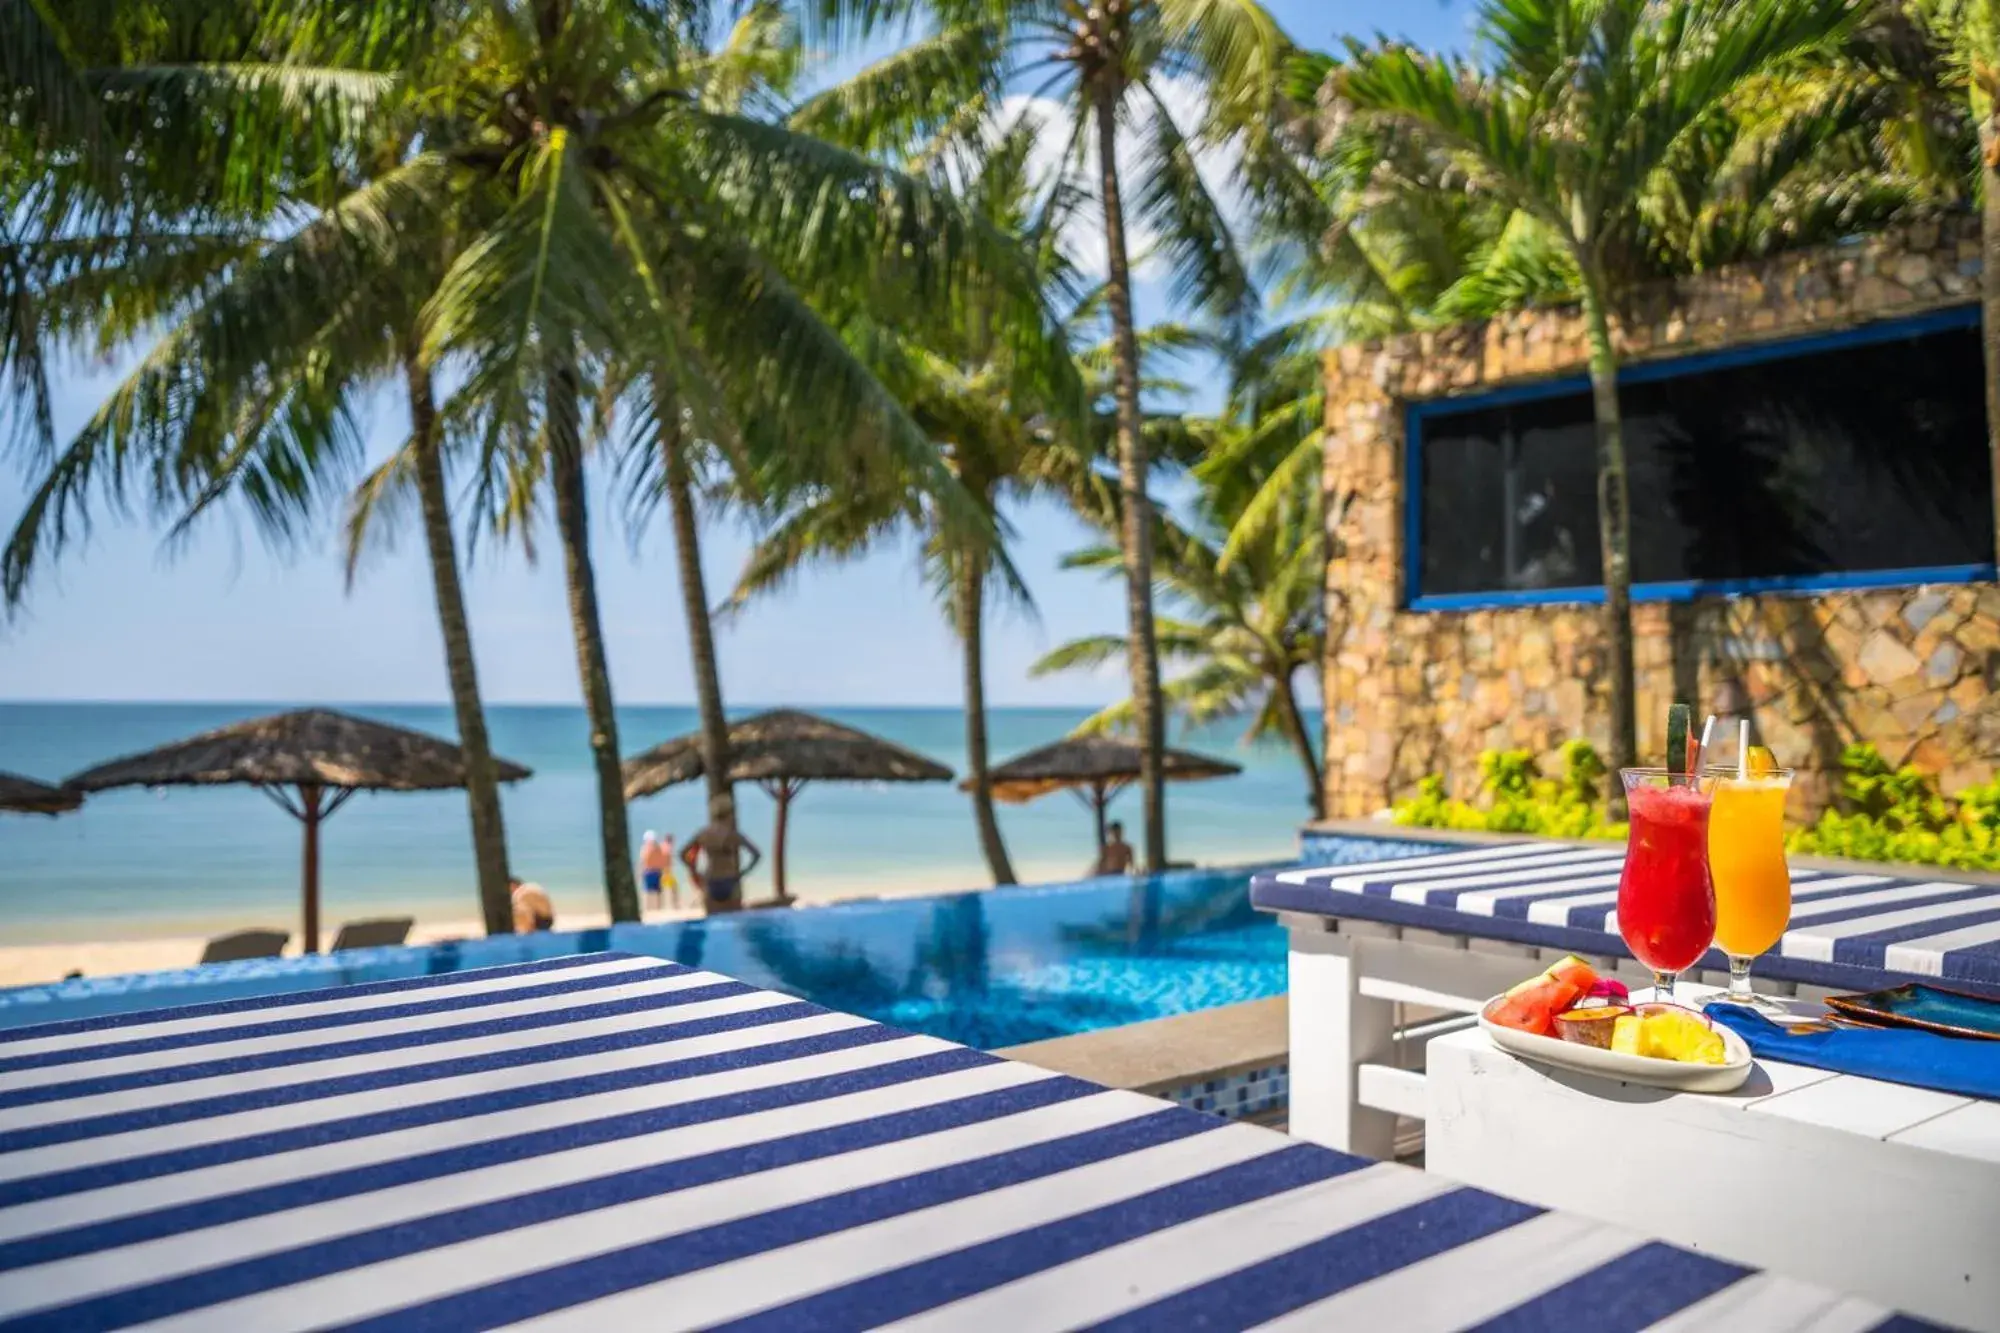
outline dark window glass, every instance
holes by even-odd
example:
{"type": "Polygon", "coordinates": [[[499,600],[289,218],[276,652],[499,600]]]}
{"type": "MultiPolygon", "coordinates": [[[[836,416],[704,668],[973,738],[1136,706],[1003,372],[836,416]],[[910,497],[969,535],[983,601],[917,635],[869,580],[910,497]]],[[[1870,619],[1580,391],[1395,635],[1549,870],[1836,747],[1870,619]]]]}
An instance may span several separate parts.
{"type": "MultiPolygon", "coordinates": [[[[1994,557],[1991,483],[1978,330],[1961,327],[1657,378],[1621,386],[1632,510],[1633,580],[1639,584],[1818,576],[1989,563],[1994,557]]],[[[1595,433],[1589,393],[1576,391],[1504,406],[1424,413],[1421,422],[1419,595],[1435,595],[1589,587],[1603,580],[1596,511],[1595,433]]]]}

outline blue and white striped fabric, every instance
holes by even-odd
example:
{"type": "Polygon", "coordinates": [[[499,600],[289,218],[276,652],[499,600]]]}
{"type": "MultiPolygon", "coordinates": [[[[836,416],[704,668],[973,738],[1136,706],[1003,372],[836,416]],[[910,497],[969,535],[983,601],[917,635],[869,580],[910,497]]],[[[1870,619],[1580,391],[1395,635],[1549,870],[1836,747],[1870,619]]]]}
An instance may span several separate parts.
{"type": "Polygon", "coordinates": [[[1164,1327],[1637,1328],[1861,1329],[1917,1326],[1860,1302],[1473,1190],[871,1023],[676,964],[601,953],[501,969],[56,1024],[0,1034],[0,1328],[24,1329],[576,1328],[699,1329],[1164,1327]]]}
{"type": "MultiPolygon", "coordinates": [[[[1265,909],[1374,920],[1596,954],[1629,955],[1618,935],[1615,909],[1623,846],[1515,843],[1367,864],[1290,870],[1258,876],[1252,884],[1252,902],[1265,909]]],[[[2000,996],[2000,885],[1794,869],[1792,922],[1778,949],[1757,964],[1758,975],[1829,986],[1876,986],[1887,977],[1939,979],[2000,996]]],[[[1711,953],[1706,966],[1727,967],[1720,953],[1711,953]]]]}

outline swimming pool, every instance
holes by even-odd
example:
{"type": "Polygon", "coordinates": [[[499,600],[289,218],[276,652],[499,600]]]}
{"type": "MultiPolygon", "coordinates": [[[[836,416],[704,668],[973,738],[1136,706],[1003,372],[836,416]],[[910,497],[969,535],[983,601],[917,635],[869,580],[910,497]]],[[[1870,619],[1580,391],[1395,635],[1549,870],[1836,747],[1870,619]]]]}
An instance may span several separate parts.
{"type": "MultiPolygon", "coordinates": [[[[1256,867],[1171,872],[1158,876],[875,901],[657,925],[632,925],[219,965],[0,991],[0,1027],[434,974],[609,949],[681,961],[868,1018],[982,1048],[995,1048],[1280,994],[1286,986],[1284,933],[1271,918],[1250,908],[1246,886],[1256,867]]],[[[1435,844],[1356,838],[1315,845],[1315,862],[1359,861],[1439,850],[1435,844]]]]}

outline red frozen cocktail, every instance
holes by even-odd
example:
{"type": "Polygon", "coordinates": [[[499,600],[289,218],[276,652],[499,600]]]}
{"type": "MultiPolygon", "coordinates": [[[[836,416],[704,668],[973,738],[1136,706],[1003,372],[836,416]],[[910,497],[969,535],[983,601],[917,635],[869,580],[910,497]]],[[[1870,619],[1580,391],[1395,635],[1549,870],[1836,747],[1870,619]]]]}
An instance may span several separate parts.
{"type": "Polygon", "coordinates": [[[1637,960],[1656,974],[1656,985],[1670,995],[1676,974],[1694,965],[1712,945],[1716,927],[1716,906],[1708,865],[1708,833],[1712,780],[1651,770],[1623,770],[1630,816],[1628,849],[1618,891],[1617,918],[1620,933],[1637,960]]]}

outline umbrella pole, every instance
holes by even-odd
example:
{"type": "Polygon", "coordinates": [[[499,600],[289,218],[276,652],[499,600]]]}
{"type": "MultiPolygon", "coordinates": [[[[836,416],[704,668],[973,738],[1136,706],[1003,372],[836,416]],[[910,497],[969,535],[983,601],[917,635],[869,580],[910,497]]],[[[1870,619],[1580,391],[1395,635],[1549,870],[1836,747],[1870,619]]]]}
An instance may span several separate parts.
{"type": "Polygon", "coordinates": [[[300,785],[300,805],[303,830],[302,880],[303,902],[303,929],[302,954],[316,954],[319,950],[320,933],[319,872],[319,827],[322,815],[323,788],[317,784],[300,785]]]}
{"type": "Polygon", "coordinates": [[[805,786],[804,782],[785,778],[762,784],[775,803],[775,811],[772,854],[774,895],[779,902],[788,901],[786,874],[786,851],[789,805],[792,797],[805,786]]]}
{"type": "Polygon", "coordinates": [[[1092,806],[1094,810],[1096,846],[1101,857],[1107,841],[1107,825],[1106,814],[1109,798],[1105,783],[1100,780],[1092,784],[1092,806]]]}

